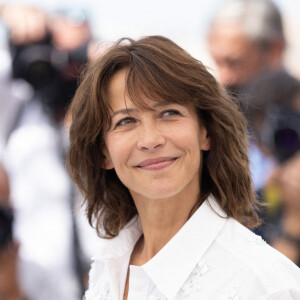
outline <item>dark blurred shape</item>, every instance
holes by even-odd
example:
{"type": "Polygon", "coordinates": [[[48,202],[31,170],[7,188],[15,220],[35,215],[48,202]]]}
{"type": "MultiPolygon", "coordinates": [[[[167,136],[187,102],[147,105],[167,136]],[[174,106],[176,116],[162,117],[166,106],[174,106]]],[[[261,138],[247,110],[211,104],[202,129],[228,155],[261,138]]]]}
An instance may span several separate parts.
{"type": "Polygon", "coordinates": [[[0,251],[4,248],[12,241],[13,237],[13,228],[12,230],[13,222],[13,214],[11,209],[7,207],[0,205],[0,251]]]}
{"type": "Polygon", "coordinates": [[[52,45],[50,36],[47,39],[37,44],[21,46],[15,46],[13,51],[14,55],[13,62],[13,74],[14,78],[20,78],[24,79],[31,84],[38,94],[42,101],[44,101],[46,105],[55,110],[58,109],[63,109],[68,105],[74,94],[77,84],[77,80],[82,66],[86,61],[86,57],[87,43],[73,52],[68,52],[59,50],[52,45]]]}
{"type": "MultiPolygon", "coordinates": [[[[76,90],[78,77],[82,67],[87,61],[87,49],[90,38],[88,35],[73,49],[64,49],[57,44],[56,41],[63,38],[57,37],[60,34],[58,29],[53,30],[49,27],[47,34],[42,40],[28,44],[18,45],[11,44],[11,51],[13,59],[12,68],[14,78],[21,78],[30,83],[36,92],[36,96],[49,108],[55,113],[63,113],[70,102],[76,90]]],[[[58,13],[60,19],[64,18],[64,33],[69,34],[73,37],[72,30],[77,30],[77,27],[86,26],[86,20],[81,17],[79,22],[79,14],[71,10],[58,13]]],[[[68,40],[68,36],[63,37],[68,40]]],[[[53,22],[56,22],[54,17],[53,22]]]]}
{"type": "Polygon", "coordinates": [[[265,121],[266,125],[263,129],[261,135],[261,139],[264,144],[269,148],[278,160],[280,162],[284,162],[295,154],[300,148],[300,114],[287,108],[279,109],[275,106],[274,108],[270,108],[266,115],[265,121]]]}
{"type": "Polygon", "coordinates": [[[284,70],[281,70],[276,72],[272,71],[261,73],[249,83],[245,93],[246,95],[244,106],[249,121],[255,135],[263,146],[270,150],[280,163],[285,161],[294,155],[300,148],[300,113],[295,107],[296,100],[300,95],[300,82],[284,70]]]}

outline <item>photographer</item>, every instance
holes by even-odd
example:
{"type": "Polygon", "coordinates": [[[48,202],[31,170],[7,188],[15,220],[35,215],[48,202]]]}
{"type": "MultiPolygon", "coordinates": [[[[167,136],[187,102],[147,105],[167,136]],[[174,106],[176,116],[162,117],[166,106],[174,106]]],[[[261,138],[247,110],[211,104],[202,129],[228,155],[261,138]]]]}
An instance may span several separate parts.
{"type": "Polygon", "coordinates": [[[91,39],[91,33],[85,12],[81,10],[62,9],[48,15],[34,7],[29,7],[9,6],[2,9],[3,20],[8,24],[10,43],[10,47],[12,58],[12,69],[14,78],[21,78],[27,81],[34,88],[35,94],[43,104],[53,115],[56,121],[60,122],[64,117],[65,110],[71,99],[77,84],[77,79],[82,65],[86,63],[87,59],[88,46],[91,39]],[[20,29],[22,25],[23,30],[20,29]]]}
{"type": "Polygon", "coordinates": [[[258,232],[263,235],[266,240],[289,257],[299,265],[300,261],[300,229],[299,194],[300,178],[299,157],[300,147],[299,143],[300,127],[300,82],[286,70],[284,63],[285,51],[288,45],[285,34],[283,18],[279,9],[273,0],[226,0],[220,7],[213,18],[209,30],[208,40],[210,52],[215,62],[219,80],[227,89],[231,93],[239,98],[241,107],[249,120],[250,145],[249,154],[253,181],[256,191],[263,201],[268,203],[264,218],[266,218],[265,223],[258,232]]]}
{"type": "Polygon", "coordinates": [[[262,197],[267,204],[265,211],[265,223],[262,228],[262,233],[265,239],[273,246],[283,253],[300,266],[300,152],[300,82],[284,71],[277,72],[265,72],[250,82],[248,86],[247,95],[245,101],[247,108],[247,114],[252,133],[256,138],[256,142],[261,149],[274,157],[277,163],[277,167],[273,171],[266,184],[261,190],[262,197]]]}
{"type": "Polygon", "coordinates": [[[1,163],[0,164],[0,267],[0,300],[28,300],[53,299],[54,295],[52,291],[54,287],[48,278],[47,271],[40,266],[31,261],[26,261],[20,254],[20,244],[14,235],[15,212],[13,209],[9,200],[9,182],[7,174],[1,163]]]}
{"type": "MultiPolygon", "coordinates": [[[[11,180],[11,198],[15,213],[15,235],[20,244],[19,256],[21,260],[31,265],[30,269],[44,269],[42,289],[43,295],[37,293],[38,299],[76,300],[81,298],[84,272],[74,213],[74,193],[72,185],[65,171],[64,164],[65,149],[67,145],[67,132],[64,121],[66,108],[73,96],[77,84],[77,80],[81,67],[87,60],[88,45],[91,38],[91,34],[87,17],[82,10],[66,9],[47,14],[34,7],[5,5],[0,7],[0,15],[9,30],[9,38],[12,61],[12,80],[23,79],[31,86],[33,91],[15,119],[14,126],[8,138],[5,150],[5,164],[11,180]]],[[[26,286],[33,285],[27,282],[26,286]]]]}
{"type": "MultiPolygon", "coordinates": [[[[241,108],[247,113],[248,106],[244,102],[245,95],[247,95],[247,85],[253,80],[265,72],[276,72],[281,71],[285,72],[284,61],[285,50],[287,46],[283,20],[281,13],[274,1],[270,0],[225,0],[220,6],[212,18],[208,34],[208,44],[211,56],[214,60],[219,81],[225,86],[228,91],[234,95],[240,100],[241,108]]],[[[258,192],[265,184],[274,167],[274,160],[266,151],[257,145],[255,141],[251,141],[249,154],[251,163],[251,169],[255,188],[258,192]]]]}
{"type": "Polygon", "coordinates": [[[268,189],[277,191],[279,197],[277,207],[271,206],[269,211],[270,221],[265,231],[266,237],[270,239],[270,244],[288,257],[300,267],[300,186],[300,151],[295,156],[291,158],[285,163],[278,167],[270,178],[266,187],[266,193],[268,193],[268,189]]]}

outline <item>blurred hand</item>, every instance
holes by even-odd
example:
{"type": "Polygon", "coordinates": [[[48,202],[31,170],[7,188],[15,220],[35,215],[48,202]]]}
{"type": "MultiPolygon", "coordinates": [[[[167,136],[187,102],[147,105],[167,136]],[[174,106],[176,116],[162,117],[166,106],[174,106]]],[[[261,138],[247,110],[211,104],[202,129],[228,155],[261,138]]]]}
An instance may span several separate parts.
{"type": "Polygon", "coordinates": [[[298,153],[283,164],[278,166],[269,179],[269,183],[277,186],[278,190],[279,188],[281,198],[284,203],[295,208],[300,209],[300,151],[298,153]]]}
{"type": "Polygon", "coordinates": [[[3,5],[1,8],[1,17],[4,22],[8,27],[10,32],[10,39],[13,44],[18,45],[28,44],[36,42],[42,40],[46,36],[47,32],[47,25],[48,19],[45,13],[37,8],[32,6],[10,5],[3,5]]]}
{"type": "Polygon", "coordinates": [[[91,39],[91,31],[88,22],[84,20],[80,22],[76,22],[63,15],[56,14],[50,17],[49,27],[52,37],[52,41],[56,48],[66,51],[71,51],[81,46],[91,39]]]}

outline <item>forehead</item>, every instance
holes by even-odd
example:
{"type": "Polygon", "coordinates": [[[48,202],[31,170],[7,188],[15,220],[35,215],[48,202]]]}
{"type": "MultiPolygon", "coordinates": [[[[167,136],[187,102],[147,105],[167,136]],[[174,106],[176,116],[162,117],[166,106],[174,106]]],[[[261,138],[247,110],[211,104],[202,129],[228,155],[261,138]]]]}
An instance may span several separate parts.
{"type": "Polygon", "coordinates": [[[126,77],[127,71],[124,69],[117,72],[117,73],[113,75],[108,84],[108,93],[109,103],[111,107],[115,106],[116,102],[118,102],[122,100],[124,103],[125,97],[126,77]]]}
{"type": "Polygon", "coordinates": [[[217,25],[214,29],[213,28],[209,37],[209,43],[211,54],[217,58],[220,57],[238,57],[251,55],[254,51],[258,51],[254,44],[247,38],[238,24],[239,23],[231,22],[217,25]]]}
{"type": "Polygon", "coordinates": [[[162,106],[166,105],[170,103],[175,103],[186,104],[174,98],[172,101],[164,99],[161,97],[153,95],[145,95],[142,87],[140,87],[138,82],[135,91],[127,91],[127,69],[123,69],[114,74],[109,82],[108,87],[108,98],[109,106],[112,111],[122,108],[130,107],[135,106],[144,109],[152,109],[158,106],[162,106]],[[133,97],[133,98],[129,95],[130,93],[133,97]]]}

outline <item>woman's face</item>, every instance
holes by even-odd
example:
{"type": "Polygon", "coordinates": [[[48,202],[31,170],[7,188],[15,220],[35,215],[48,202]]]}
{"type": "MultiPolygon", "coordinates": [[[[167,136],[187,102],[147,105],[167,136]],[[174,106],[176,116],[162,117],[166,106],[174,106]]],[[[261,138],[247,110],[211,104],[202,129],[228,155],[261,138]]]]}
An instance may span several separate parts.
{"type": "Polygon", "coordinates": [[[149,199],[160,199],[182,195],[187,196],[193,193],[199,193],[201,161],[202,159],[201,150],[210,150],[210,140],[204,127],[199,125],[195,109],[191,107],[173,103],[157,102],[147,99],[143,99],[153,110],[145,110],[137,107],[125,94],[125,82],[126,70],[121,70],[113,76],[108,87],[111,109],[112,124],[105,136],[106,147],[104,151],[106,156],[105,169],[114,168],[119,178],[131,193],[133,198],[142,197],[149,199]]]}

